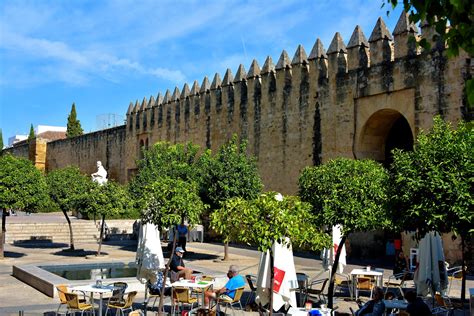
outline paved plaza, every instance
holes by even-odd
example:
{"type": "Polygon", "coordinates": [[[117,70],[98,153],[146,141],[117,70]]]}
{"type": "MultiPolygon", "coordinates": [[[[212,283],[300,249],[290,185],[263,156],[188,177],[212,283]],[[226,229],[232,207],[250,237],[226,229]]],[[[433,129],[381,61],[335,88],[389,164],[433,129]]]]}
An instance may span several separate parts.
{"type": "MultiPolygon", "coordinates": [[[[92,243],[90,244],[77,244],[76,247],[84,250],[74,253],[70,253],[62,251],[65,245],[46,244],[40,245],[13,245],[7,244],[5,250],[6,258],[0,261],[0,315],[18,315],[21,310],[25,315],[53,315],[58,306],[59,298],[51,298],[12,276],[12,266],[39,263],[83,264],[100,261],[96,259],[86,259],[85,255],[95,253],[98,244],[92,243]]],[[[210,271],[216,276],[225,277],[229,264],[235,264],[239,266],[242,274],[257,274],[260,253],[253,249],[234,247],[230,247],[230,261],[224,263],[220,260],[223,256],[224,247],[220,244],[190,242],[187,247],[188,252],[185,256],[186,265],[198,271],[210,271]]],[[[108,242],[103,245],[103,251],[109,255],[99,260],[108,262],[116,260],[126,262],[135,261],[136,241],[120,241],[118,242],[108,242]]],[[[321,261],[310,254],[296,254],[294,259],[297,272],[302,272],[314,277],[323,272],[321,261]]],[[[338,297],[336,301],[337,311],[343,313],[349,313],[349,307],[357,309],[356,303],[352,301],[345,301],[338,297]]],[[[138,293],[136,300],[135,308],[141,308],[144,297],[144,291],[138,293]]],[[[450,295],[459,297],[460,289],[460,283],[454,283],[450,295]]],[[[384,270],[384,278],[388,278],[392,273],[391,266],[381,266],[384,270]]],[[[364,265],[347,265],[344,271],[350,271],[354,268],[364,265]]],[[[468,279],[468,287],[474,287],[474,281],[468,279]]],[[[151,310],[147,315],[156,315],[151,310]]],[[[169,305],[169,299],[165,303],[169,305]]]]}

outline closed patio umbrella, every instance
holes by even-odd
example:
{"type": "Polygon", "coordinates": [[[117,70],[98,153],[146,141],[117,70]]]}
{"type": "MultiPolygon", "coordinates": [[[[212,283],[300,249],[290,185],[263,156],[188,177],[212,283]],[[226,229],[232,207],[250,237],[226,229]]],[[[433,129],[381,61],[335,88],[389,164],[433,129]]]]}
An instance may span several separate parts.
{"type": "MultiPolygon", "coordinates": [[[[274,256],[274,272],[273,299],[273,310],[280,310],[284,305],[287,310],[290,306],[297,307],[296,298],[296,294],[294,290],[298,285],[294,263],[292,248],[289,239],[287,239],[287,244],[283,245],[276,242],[273,245],[272,249],[274,256]]],[[[270,280],[270,255],[268,250],[267,252],[261,254],[257,279],[256,301],[264,306],[269,302],[270,280]]]]}
{"type": "Polygon", "coordinates": [[[147,279],[153,281],[156,276],[156,272],[161,269],[164,269],[165,265],[161,244],[159,229],[154,224],[148,223],[141,223],[140,228],[139,238],[136,256],[137,272],[137,279],[142,283],[146,283],[147,279]]]}
{"type": "MultiPolygon", "coordinates": [[[[324,248],[321,258],[324,270],[328,270],[331,268],[335,258],[337,250],[341,241],[342,236],[341,235],[341,225],[337,225],[332,227],[332,235],[333,247],[330,249],[324,248]]],[[[338,267],[338,271],[336,272],[342,273],[346,264],[346,250],[344,244],[339,258],[338,267]]]]}
{"type": "Polygon", "coordinates": [[[420,240],[419,247],[418,266],[415,272],[414,279],[417,290],[417,294],[425,296],[430,292],[433,296],[437,292],[444,294],[448,286],[448,282],[442,243],[440,235],[435,232],[428,232],[422,240],[420,240]]]}

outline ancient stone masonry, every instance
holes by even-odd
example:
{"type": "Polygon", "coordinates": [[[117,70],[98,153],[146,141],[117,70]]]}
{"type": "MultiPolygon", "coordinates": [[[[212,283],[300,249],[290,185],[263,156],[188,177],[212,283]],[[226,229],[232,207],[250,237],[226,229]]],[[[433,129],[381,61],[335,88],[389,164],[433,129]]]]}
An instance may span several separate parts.
{"type": "Polygon", "coordinates": [[[438,113],[448,120],[458,121],[466,111],[463,90],[466,74],[470,74],[469,57],[463,54],[455,59],[447,59],[443,53],[443,47],[436,43],[431,51],[421,52],[409,38],[413,36],[432,38],[433,30],[423,26],[421,35],[417,35],[419,29],[409,22],[407,14],[403,13],[391,35],[382,18],[378,19],[368,41],[361,27],[356,26],[347,46],[340,34],[336,33],[326,52],[321,41],[317,39],[308,58],[304,48],[299,45],[292,59],[285,50],[275,64],[269,56],[261,69],[255,59],[246,73],[244,65],[239,66],[234,78],[229,68],[222,78],[216,73],[211,83],[206,76],[200,85],[195,81],[190,89],[188,84],[184,84],[181,93],[178,87],[161,95],[130,104],[127,114],[125,165],[124,174],[133,175],[141,148],[159,141],[181,142],[190,141],[214,151],[234,133],[249,140],[249,152],[257,157],[260,171],[266,188],[287,193],[296,193],[297,179],[302,168],[323,162],[335,157],[370,158],[380,161],[388,161],[390,149],[397,147],[411,147],[417,131],[431,127],[433,116],[438,113]]]}

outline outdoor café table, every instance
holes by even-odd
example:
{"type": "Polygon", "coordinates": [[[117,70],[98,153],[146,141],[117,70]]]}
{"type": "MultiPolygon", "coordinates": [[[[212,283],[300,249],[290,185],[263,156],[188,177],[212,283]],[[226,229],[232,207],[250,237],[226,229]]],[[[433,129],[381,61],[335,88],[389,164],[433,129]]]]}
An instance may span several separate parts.
{"type": "Polygon", "coordinates": [[[173,299],[173,288],[178,287],[186,287],[192,289],[201,289],[202,301],[201,301],[204,305],[205,295],[205,289],[214,284],[214,281],[207,281],[187,280],[183,279],[175,282],[171,284],[172,288],[171,298],[172,297],[173,299]]]}
{"type": "Polygon", "coordinates": [[[408,303],[404,300],[399,300],[395,299],[393,300],[383,300],[383,301],[385,305],[385,309],[391,309],[406,310],[408,305],[408,303]]]}
{"type": "Polygon", "coordinates": [[[314,315],[329,316],[333,315],[333,313],[331,309],[327,308],[323,310],[320,308],[312,308],[309,311],[304,308],[296,307],[292,307],[288,310],[287,315],[290,316],[303,316],[314,315]]]}
{"type": "Polygon", "coordinates": [[[94,301],[93,297],[94,293],[98,293],[99,295],[99,315],[102,315],[102,311],[103,295],[105,293],[112,293],[114,289],[114,285],[107,285],[97,286],[94,284],[90,284],[92,285],[84,285],[71,287],[72,292],[73,291],[80,291],[92,293],[91,294],[90,298],[92,306],[94,301]]]}
{"type": "Polygon", "coordinates": [[[383,270],[379,269],[372,269],[368,270],[365,268],[361,269],[354,269],[351,271],[352,281],[353,293],[355,294],[355,298],[357,301],[358,297],[358,291],[356,291],[357,283],[357,276],[372,276],[374,277],[376,281],[376,285],[382,288],[383,286],[383,270]]]}

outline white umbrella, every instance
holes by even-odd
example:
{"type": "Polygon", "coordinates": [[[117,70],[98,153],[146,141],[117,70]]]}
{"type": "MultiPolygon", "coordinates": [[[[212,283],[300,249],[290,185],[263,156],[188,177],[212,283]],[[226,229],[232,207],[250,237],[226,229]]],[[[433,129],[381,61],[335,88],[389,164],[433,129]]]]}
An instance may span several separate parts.
{"type": "MultiPolygon", "coordinates": [[[[294,263],[291,242],[286,238],[286,244],[274,243],[272,249],[274,256],[274,269],[273,302],[273,309],[278,310],[284,305],[287,310],[290,306],[297,307],[296,298],[296,294],[294,290],[298,285],[294,263]]],[[[260,260],[257,281],[256,301],[265,306],[269,301],[270,277],[270,255],[268,250],[266,253],[262,253],[260,260]]]]}
{"type": "Polygon", "coordinates": [[[419,246],[418,267],[416,271],[415,270],[414,280],[417,290],[417,294],[425,296],[431,292],[432,296],[437,291],[443,294],[447,288],[448,282],[442,243],[440,235],[435,232],[428,232],[422,240],[420,240],[419,246]]]}
{"type": "Polygon", "coordinates": [[[154,283],[156,276],[156,272],[160,269],[164,269],[165,266],[163,254],[161,246],[160,233],[157,227],[153,224],[149,223],[145,224],[141,223],[136,257],[137,271],[137,279],[142,283],[146,283],[147,280],[152,280],[154,283]]]}
{"type": "MultiPolygon", "coordinates": [[[[330,249],[323,249],[322,259],[323,269],[327,270],[331,269],[333,263],[336,255],[336,253],[342,238],[341,233],[341,225],[337,225],[332,227],[332,233],[333,247],[330,249]]],[[[343,273],[344,268],[346,264],[346,250],[344,244],[339,258],[338,265],[338,272],[343,273]]]]}

